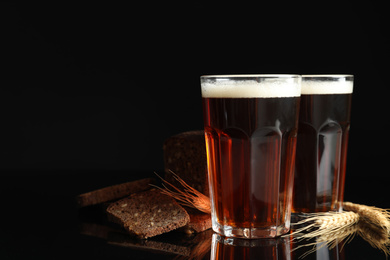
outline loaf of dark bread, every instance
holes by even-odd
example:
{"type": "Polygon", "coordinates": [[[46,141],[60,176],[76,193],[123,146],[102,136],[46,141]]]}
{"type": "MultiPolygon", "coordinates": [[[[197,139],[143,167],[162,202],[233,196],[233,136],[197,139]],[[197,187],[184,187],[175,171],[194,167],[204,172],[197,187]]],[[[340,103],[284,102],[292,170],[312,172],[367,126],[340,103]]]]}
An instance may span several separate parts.
{"type": "Polygon", "coordinates": [[[166,195],[161,194],[160,190],[154,189],[150,190],[134,194],[133,194],[128,197],[112,203],[107,207],[108,219],[123,226],[128,232],[144,239],[165,233],[187,225],[190,219],[188,213],[172,198],[166,195]]]}
{"type": "Polygon", "coordinates": [[[76,197],[76,202],[78,207],[84,207],[98,204],[122,198],[131,194],[150,189],[151,186],[148,184],[154,183],[154,179],[150,178],[143,179],[119,184],[106,187],[96,190],[81,194],[76,197]]]}
{"type": "Polygon", "coordinates": [[[173,136],[165,140],[163,147],[164,156],[165,178],[168,181],[178,187],[182,186],[173,178],[171,171],[178,175],[181,178],[189,185],[207,196],[209,195],[208,179],[207,174],[207,159],[204,132],[203,130],[184,132],[173,136]]]}

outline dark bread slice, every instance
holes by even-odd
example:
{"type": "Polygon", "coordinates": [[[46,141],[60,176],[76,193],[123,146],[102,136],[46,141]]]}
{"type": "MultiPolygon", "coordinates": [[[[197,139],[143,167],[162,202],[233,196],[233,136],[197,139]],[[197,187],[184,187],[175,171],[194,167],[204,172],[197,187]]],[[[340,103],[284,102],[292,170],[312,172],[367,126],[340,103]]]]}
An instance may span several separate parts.
{"type": "Polygon", "coordinates": [[[209,195],[207,168],[207,161],[204,131],[202,130],[196,130],[181,133],[170,137],[166,139],[163,145],[165,174],[165,179],[177,187],[182,187],[173,177],[171,171],[172,171],[185,181],[189,185],[207,196],[209,195]]]}
{"type": "Polygon", "coordinates": [[[151,188],[150,184],[154,183],[154,179],[150,178],[146,178],[140,180],[114,185],[78,195],[76,198],[76,202],[78,207],[84,207],[98,204],[122,198],[131,194],[146,190],[151,188]]]}
{"type": "Polygon", "coordinates": [[[185,226],[190,220],[188,213],[172,198],[166,195],[163,195],[157,188],[142,192],[133,194],[128,197],[112,203],[107,207],[108,219],[111,221],[121,225],[130,233],[144,239],[165,233],[176,229],[185,226]]]}

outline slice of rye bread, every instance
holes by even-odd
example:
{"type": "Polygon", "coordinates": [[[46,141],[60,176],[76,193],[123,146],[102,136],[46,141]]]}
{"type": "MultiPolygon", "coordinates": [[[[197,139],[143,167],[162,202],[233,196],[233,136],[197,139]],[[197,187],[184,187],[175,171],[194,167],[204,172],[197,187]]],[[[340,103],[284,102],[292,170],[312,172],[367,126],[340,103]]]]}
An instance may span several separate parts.
{"type": "Polygon", "coordinates": [[[78,195],[76,198],[76,203],[79,208],[89,206],[95,205],[113,200],[122,198],[131,194],[150,189],[151,187],[149,184],[155,183],[153,178],[146,178],[130,182],[123,183],[106,187],[96,190],[78,195]]]}
{"type": "Polygon", "coordinates": [[[174,199],[166,195],[163,195],[158,189],[152,189],[150,190],[134,194],[133,194],[128,197],[112,203],[107,208],[108,219],[123,226],[129,233],[144,239],[168,232],[184,226],[189,223],[190,218],[186,210],[179,205],[174,199]]]}

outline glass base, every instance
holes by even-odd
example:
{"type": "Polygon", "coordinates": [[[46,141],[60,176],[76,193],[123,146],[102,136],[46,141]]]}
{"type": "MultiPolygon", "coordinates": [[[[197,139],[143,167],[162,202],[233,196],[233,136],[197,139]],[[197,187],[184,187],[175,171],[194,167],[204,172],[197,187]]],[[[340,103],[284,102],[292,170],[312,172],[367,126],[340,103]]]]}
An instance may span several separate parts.
{"type": "Polygon", "coordinates": [[[272,238],[280,236],[285,234],[289,232],[290,228],[289,222],[281,226],[273,226],[266,228],[241,228],[223,225],[222,225],[213,220],[212,227],[214,231],[219,234],[226,237],[231,237],[247,239],[268,238],[272,238]]]}

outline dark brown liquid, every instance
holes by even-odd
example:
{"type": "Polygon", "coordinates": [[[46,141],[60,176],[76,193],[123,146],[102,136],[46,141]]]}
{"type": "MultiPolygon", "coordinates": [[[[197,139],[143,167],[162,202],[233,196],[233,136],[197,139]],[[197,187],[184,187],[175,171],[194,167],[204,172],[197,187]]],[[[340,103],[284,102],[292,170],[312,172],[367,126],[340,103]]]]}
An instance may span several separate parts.
{"type": "Polygon", "coordinates": [[[297,131],[297,114],[299,106],[299,97],[290,97],[288,98],[203,98],[205,131],[210,180],[213,191],[211,195],[218,223],[234,227],[258,228],[283,225],[289,220],[292,190],[293,169],[295,158],[295,150],[297,131]]]}
{"type": "Polygon", "coordinates": [[[298,137],[297,142],[296,166],[294,181],[293,212],[318,212],[334,210],[339,210],[342,200],[343,202],[348,138],[350,123],[351,94],[331,94],[327,95],[302,95],[300,108],[298,137]]]}

